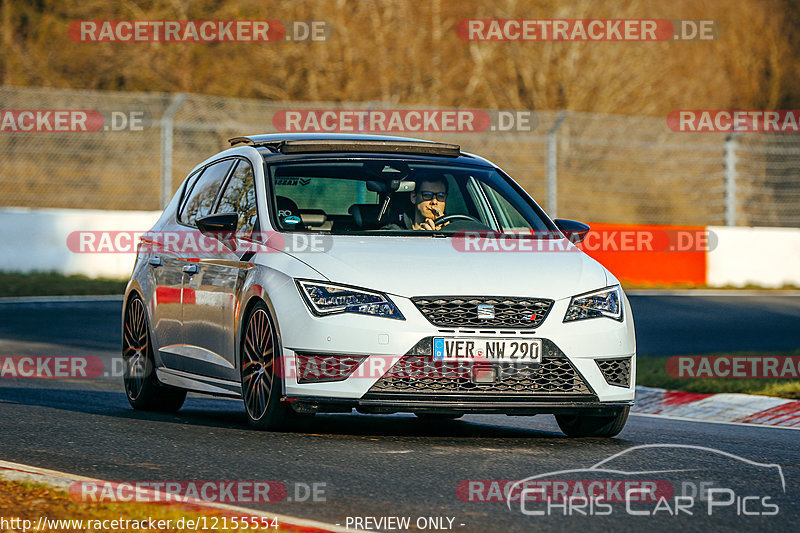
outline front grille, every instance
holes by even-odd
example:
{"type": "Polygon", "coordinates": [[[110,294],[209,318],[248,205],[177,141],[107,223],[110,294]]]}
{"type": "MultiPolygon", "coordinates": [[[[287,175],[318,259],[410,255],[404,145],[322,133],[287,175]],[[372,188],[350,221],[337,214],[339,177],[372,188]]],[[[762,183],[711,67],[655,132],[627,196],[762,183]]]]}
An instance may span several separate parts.
{"type": "Polygon", "coordinates": [[[431,355],[405,355],[379,380],[368,391],[363,399],[408,398],[412,397],[423,399],[434,395],[438,398],[451,396],[467,400],[472,399],[503,398],[508,400],[561,398],[584,399],[594,398],[594,393],[584,379],[572,364],[552,342],[544,340],[543,357],[541,364],[499,363],[449,363],[433,360],[431,355]]]}
{"type": "Polygon", "coordinates": [[[432,324],[442,327],[461,327],[465,326],[495,328],[536,328],[543,322],[551,308],[554,300],[514,297],[443,297],[416,297],[411,300],[423,314],[432,324]],[[478,305],[489,305],[494,306],[494,318],[478,318],[478,305]]]}
{"type": "Polygon", "coordinates": [[[607,383],[615,386],[626,387],[630,387],[631,371],[631,357],[624,358],[602,359],[597,359],[596,362],[607,383]]]}

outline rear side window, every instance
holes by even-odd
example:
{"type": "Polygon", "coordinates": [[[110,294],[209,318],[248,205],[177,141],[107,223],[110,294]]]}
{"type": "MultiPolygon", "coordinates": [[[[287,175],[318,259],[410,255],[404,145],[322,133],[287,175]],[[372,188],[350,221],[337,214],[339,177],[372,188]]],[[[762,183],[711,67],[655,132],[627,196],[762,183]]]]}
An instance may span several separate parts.
{"type": "Polygon", "coordinates": [[[253,169],[247,161],[239,161],[229,180],[221,197],[216,213],[237,213],[239,217],[237,232],[241,234],[249,234],[253,231],[258,219],[253,169]]]}
{"type": "Polygon", "coordinates": [[[207,167],[195,182],[179,214],[179,221],[192,226],[196,225],[196,219],[207,215],[211,213],[219,190],[223,181],[234,161],[232,160],[228,160],[213,164],[207,167]]]}

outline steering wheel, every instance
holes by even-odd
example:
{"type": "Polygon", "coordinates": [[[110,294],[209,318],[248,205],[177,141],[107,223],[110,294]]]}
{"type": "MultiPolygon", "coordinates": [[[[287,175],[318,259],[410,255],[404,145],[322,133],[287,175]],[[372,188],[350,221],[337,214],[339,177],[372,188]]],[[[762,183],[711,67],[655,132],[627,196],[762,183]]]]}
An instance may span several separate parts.
{"type": "Polygon", "coordinates": [[[448,214],[435,219],[433,223],[437,226],[450,221],[461,219],[468,220],[481,224],[481,222],[476,218],[472,216],[463,214],[448,214]]]}

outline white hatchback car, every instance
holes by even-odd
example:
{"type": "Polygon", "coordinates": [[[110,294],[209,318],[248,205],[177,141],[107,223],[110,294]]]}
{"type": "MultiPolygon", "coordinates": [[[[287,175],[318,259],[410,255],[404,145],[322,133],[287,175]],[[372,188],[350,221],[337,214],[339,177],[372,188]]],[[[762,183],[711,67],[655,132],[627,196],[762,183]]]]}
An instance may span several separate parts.
{"type": "Polygon", "coordinates": [[[466,413],[554,414],[561,429],[569,436],[614,436],[622,430],[635,396],[635,330],[627,298],[614,275],[574,246],[590,228],[568,219],[552,221],[524,190],[495,165],[454,145],[394,137],[296,134],[231,138],[232,147],[202,162],[189,174],[152,230],[142,237],[123,310],[124,383],[129,401],[137,409],[178,410],[188,391],[243,398],[248,419],[255,427],[273,429],[318,412],[411,413],[427,419],[456,418],[466,413]]]}

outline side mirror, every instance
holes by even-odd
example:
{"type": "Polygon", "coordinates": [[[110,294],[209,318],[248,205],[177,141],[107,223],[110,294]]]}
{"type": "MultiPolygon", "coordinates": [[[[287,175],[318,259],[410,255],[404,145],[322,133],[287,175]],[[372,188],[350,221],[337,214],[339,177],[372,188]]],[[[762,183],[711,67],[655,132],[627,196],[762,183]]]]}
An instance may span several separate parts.
{"type": "Polygon", "coordinates": [[[554,221],[559,230],[574,244],[577,244],[583,241],[586,235],[590,231],[590,226],[584,223],[577,221],[565,219],[555,219],[554,221]]]}
{"type": "Polygon", "coordinates": [[[204,216],[196,219],[196,224],[201,233],[215,238],[224,244],[234,252],[237,247],[235,233],[238,226],[238,213],[219,213],[204,216]]]}

